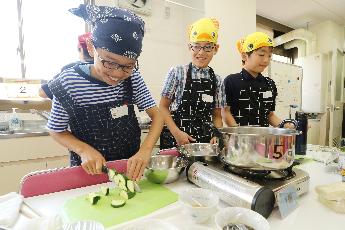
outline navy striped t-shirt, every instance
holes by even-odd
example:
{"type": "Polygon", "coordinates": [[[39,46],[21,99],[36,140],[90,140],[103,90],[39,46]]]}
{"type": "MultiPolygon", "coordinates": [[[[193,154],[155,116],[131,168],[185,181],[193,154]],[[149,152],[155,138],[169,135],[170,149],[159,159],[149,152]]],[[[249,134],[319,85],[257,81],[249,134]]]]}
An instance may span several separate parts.
{"type": "MultiPolygon", "coordinates": [[[[90,65],[80,65],[80,68],[85,72],[88,77],[82,76],[76,72],[73,68],[68,69],[61,73],[59,77],[63,86],[74,101],[81,106],[85,105],[98,104],[115,101],[122,100],[124,95],[123,81],[114,86],[109,85],[96,79],[91,77],[89,69],[90,65]]],[[[135,71],[131,76],[133,92],[133,102],[138,108],[140,112],[156,106],[156,104],[141,75],[140,75],[139,71],[135,71]]],[[[52,102],[52,107],[49,119],[47,125],[48,129],[55,132],[61,132],[68,129],[69,118],[68,114],[59,102],[55,96],[52,102]]]]}

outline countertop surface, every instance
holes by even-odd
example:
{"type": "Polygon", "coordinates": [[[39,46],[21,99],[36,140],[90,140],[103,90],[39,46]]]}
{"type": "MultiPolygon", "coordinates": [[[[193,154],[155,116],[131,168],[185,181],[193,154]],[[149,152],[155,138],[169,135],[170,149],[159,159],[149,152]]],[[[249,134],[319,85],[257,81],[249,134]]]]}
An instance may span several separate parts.
{"type": "MultiPolygon", "coordinates": [[[[341,176],[333,173],[327,172],[324,164],[319,162],[309,161],[298,167],[308,172],[310,176],[310,183],[309,192],[298,198],[298,208],[282,220],[278,208],[275,208],[267,220],[273,230],[308,229],[318,230],[325,229],[344,229],[345,215],[336,213],[319,202],[315,190],[315,186],[341,181],[341,176]]],[[[33,197],[25,199],[25,203],[41,216],[52,216],[58,214],[63,204],[67,199],[94,191],[99,190],[99,185],[96,185],[87,187],[33,197]]],[[[189,229],[184,226],[189,223],[187,218],[183,213],[183,209],[180,202],[176,202],[149,215],[136,220],[109,228],[107,229],[122,229],[130,224],[146,220],[150,218],[159,219],[172,223],[179,229],[189,229]]],[[[196,186],[186,181],[186,176],[181,176],[180,180],[165,186],[180,194],[185,188],[196,186]]],[[[214,220],[212,219],[203,225],[213,229],[215,228],[214,220]]],[[[228,205],[221,201],[218,208],[228,207],[228,205]]],[[[20,217],[19,221],[26,217],[20,217]]]]}

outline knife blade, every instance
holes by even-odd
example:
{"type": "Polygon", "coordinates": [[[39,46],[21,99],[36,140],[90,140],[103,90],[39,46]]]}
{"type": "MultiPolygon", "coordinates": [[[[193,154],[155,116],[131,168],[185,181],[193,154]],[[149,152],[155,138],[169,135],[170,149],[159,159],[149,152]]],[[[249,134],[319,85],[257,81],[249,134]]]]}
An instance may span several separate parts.
{"type": "MultiPolygon", "coordinates": [[[[114,174],[118,174],[120,173],[115,170],[116,169],[111,169],[104,165],[102,167],[102,172],[106,174],[107,174],[108,177],[110,181],[114,182],[113,178],[110,175],[111,170],[115,171],[114,172],[114,174]]],[[[139,193],[141,193],[142,192],[140,186],[138,185],[136,181],[133,181],[134,186],[134,190],[139,193]]]]}

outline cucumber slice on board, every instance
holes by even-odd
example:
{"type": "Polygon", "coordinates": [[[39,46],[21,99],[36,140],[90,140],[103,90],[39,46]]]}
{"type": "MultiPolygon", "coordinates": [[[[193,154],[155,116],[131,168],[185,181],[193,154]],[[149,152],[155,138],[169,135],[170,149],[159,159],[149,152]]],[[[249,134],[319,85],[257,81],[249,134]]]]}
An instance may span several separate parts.
{"type": "Polygon", "coordinates": [[[95,193],[89,193],[87,197],[87,201],[88,200],[90,204],[94,205],[97,204],[97,203],[100,199],[101,198],[100,195],[99,195],[95,193]]]}
{"type": "Polygon", "coordinates": [[[136,192],[131,192],[129,191],[127,192],[128,198],[129,199],[133,198],[136,194],[136,192]]]}
{"type": "Polygon", "coordinates": [[[123,199],[128,200],[129,198],[127,192],[123,190],[121,190],[119,194],[123,199]]]}
{"type": "Polygon", "coordinates": [[[118,208],[123,207],[126,203],[126,201],[121,199],[115,199],[117,200],[112,200],[111,202],[111,206],[114,208],[118,208]]]}
{"type": "Polygon", "coordinates": [[[134,184],[135,183],[131,180],[127,180],[126,184],[127,186],[128,191],[132,193],[135,191],[134,184]]]}
{"type": "Polygon", "coordinates": [[[120,174],[117,175],[117,176],[119,180],[119,183],[123,183],[126,184],[126,179],[124,175],[120,174]]]}
{"type": "Polygon", "coordinates": [[[106,196],[108,196],[110,191],[111,190],[107,187],[101,187],[101,193],[106,196]]]}
{"type": "Polygon", "coordinates": [[[120,189],[126,191],[127,191],[126,182],[121,182],[123,181],[119,182],[118,186],[119,188],[120,189]]]}

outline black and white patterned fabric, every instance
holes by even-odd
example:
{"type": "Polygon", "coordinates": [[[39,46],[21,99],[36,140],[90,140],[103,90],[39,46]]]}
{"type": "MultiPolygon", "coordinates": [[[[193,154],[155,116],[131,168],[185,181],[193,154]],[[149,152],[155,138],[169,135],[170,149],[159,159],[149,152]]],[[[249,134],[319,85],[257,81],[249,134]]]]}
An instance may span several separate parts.
{"type": "MultiPolygon", "coordinates": [[[[125,80],[125,95],[121,101],[113,101],[95,104],[82,105],[73,100],[61,82],[61,78],[58,77],[48,84],[50,89],[67,112],[70,118],[69,122],[71,133],[80,140],[90,145],[100,152],[105,157],[106,161],[122,159],[126,159],[134,155],[139,150],[140,144],[140,137],[141,133],[132,102],[132,84],[130,78],[125,80]],[[116,118],[112,118],[111,109],[121,106],[128,106],[128,115],[116,118]]],[[[71,166],[81,165],[81,160],[79,155],[73,152],[70,152],[71,166]]],[[[79,66],[74,66],[75,71],[81,74],[85,74],[80,68],[79,66]]]]}
{"type": "Polygon", "coordinates": [[[230,110],[237,123],[242,126],[254,125],[261,126],[269,126],[268,116],[271,111],[275,111],[275,102],[277,95],[277,89],[275,83],[271,78],[265,77],[260,74],[255,78],[250,75],[244,68],[240,73],[230,75],[226,77],[224,81],[227,105],[230,106],[230,110]]]}
{"type": "MultiPolygon", "coordinates": [[[[216,77],[211,67],[209,73],[211,77],[209,78],[192,79],[191,72],[192,74],[192,64],[190,64],[187,73],[186,82],[182,97],[182,101],[177,110],[171,112],[172,117],[178,128],[196,139],[196,142],[201,143],[209,143],[212,137],[212,132],[203,126],[204,122],[213,122],[212,113],[215,106],[215,94],[217,86],[216,77]],[[205,95],[212,97],[212,101],[204,101],[205,95]]],[[[177,146],[176,141],[167,127],[164,127],[160,137],[160,149],[165,149],[175,147],[177,146]]]]}

